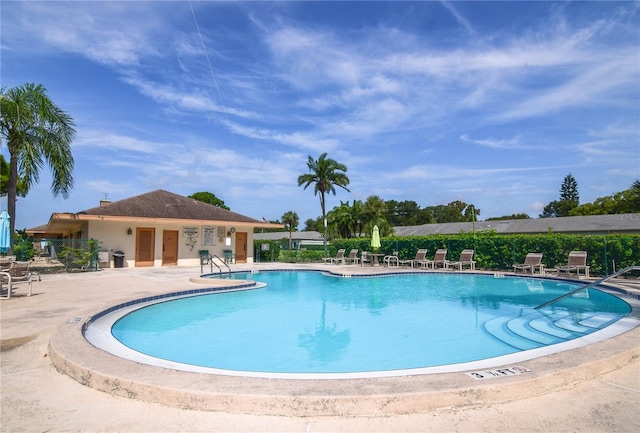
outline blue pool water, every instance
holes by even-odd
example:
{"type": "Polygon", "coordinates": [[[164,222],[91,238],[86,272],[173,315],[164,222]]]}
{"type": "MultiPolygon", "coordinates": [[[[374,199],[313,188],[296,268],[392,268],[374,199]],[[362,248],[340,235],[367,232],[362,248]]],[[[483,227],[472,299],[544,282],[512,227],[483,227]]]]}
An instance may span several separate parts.
{"type": "Polygon", "coordinates": [[[629,314],[630,306],[620,299],[595,289],[585,290],[541,310],[534,307],[579,287],[563,281],[461,274],[410,274],[364,278],[342,278],[315,272],[282,272],[235,274],[233,278],[266,282],[267,286],[259,289],[188,297],[155,304],[134,311],[119,319],[111,329],[113,336],[128,347],[154,357],[192,365],[232,370],[286,373],[338,373],[409,369],[459,363],[494,357],[571,340],[595,332],[629,314]]]}

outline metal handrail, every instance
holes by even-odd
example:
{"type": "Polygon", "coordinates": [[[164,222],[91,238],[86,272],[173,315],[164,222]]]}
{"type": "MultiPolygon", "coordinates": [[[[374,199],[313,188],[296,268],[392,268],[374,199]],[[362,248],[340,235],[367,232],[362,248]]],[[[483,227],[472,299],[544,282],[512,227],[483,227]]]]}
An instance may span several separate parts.
{"type": "Polygon", "coordinates": [[[212,259],[215,258],[219,260],[227,269],[229,274],[231,273],[231,270],[225,260],[214,254],[210,254],[209,257],[210,262],[216,265],[220,271],[220,275],[222,273],[222,269],[216,264],[214,263],[212,259]]]}
{"type": "Polygon", "coordinates": [[[634,270],[640,270],[640,266],[630,266],[604,277],[589,284],[576,289],[569,292],[551,300],[537,306],[533,309],[539,309],[561,300],[574,294],[580,291],[593,287],[602,283],[610,279],[621,275],[629,271],[634,270]]]}

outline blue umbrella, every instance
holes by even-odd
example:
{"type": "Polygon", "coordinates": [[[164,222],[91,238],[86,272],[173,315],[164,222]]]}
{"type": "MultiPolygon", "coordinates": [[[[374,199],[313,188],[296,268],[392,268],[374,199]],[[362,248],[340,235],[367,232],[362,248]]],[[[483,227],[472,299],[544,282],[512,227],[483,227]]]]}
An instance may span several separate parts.
{"type": "Polygon", "coordinates": [[[6,210],[3,210],[0,216],[0,253],[6,253],[10,248],[11,237],[10,234],[10,218],[6,210]]]}

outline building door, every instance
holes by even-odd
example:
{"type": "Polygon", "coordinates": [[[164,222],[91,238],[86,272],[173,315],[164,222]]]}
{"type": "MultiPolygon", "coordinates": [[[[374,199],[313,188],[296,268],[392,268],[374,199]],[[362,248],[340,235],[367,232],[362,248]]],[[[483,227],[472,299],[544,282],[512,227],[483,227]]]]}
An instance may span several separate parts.
{"type": "Polygon", "coordinates": [[[148,266],[154,266],[155,231],[155,228],[136,228],[136,243],[135,262],[135,266],[139,267],[148,266]]]}
{"type": "Polygon", "coordinates": [[[178,231],[170,230],[163,230],[163,242],[162,261],[162,265],[165,266],[177,265],[178,253],[178,231]]]}
{"type": "Polygon", "coordinates": [[[235,248],[236,262],[246,263],[247,259],[247,232],[236,232],[236,244],[235,248]]]}

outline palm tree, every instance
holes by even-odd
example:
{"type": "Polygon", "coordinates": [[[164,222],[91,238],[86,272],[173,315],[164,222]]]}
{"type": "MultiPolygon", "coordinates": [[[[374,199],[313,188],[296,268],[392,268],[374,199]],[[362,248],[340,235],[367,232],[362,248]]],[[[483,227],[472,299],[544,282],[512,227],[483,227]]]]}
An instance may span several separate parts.
{"type": "Polygon", "coordinates": [[[27,191],[39,181],[39,173],[45,161],[49,166],[53,176],[51,188],[54,196],[61,195],[66,199],[73,185],[73,172],[74,162],[71,150],[71,143],[75,135],[73,119],[50,100],[43,85],[27,84],[7,90],[3,87],[0,96],[1,132],[7,143],[10,157],[9,164],[9,176],[7,188],[8,210],[10,217],[10,232],[14,233],[16,196],[18,182],[22,181],[27,191]]]}
{"type": "Polygon", "coordinates": [[[347,238],[351,237],[351,229],[353,225],[352,220],[352,212],[351,208],[347,202],[341,202],[340,206],[337,206],[327,213],[328,226],[330,226],[336,230],[338,235],[343,238],[347,238]]]}
{"type": "Polygon", "coordinates": [[[282,217],[282,223],[288,228],[289,234],[289,250],[293,249],[292,248],[292,231],[296,229],[299,223],[299,217],[296,212],[291,211],[287,211],[282,217]]]}
{"type": "Polygon", "coordinates": [[[324,229],[324,256],[327,257],[327,230],[326,207],[325,194],[330,192],[336,194],[336,186],[340,187],[349,192],[347,186],[350,181],[346,175],[347,167],[327,157],[326,151],[316,161],[309,155],[307,165],[310,173],[303,174],[298,177],[298,186],[304,185],[305,190],[310,184],[315,184],[314,191],[314,195],[320,194],[320,200],[324,229]]]}
{"type": "Polygon", "coordinates": [[[364,212],[367,216],[368,222],[371,226],[367,228],[367,232],[370,233],[374,225],[380,225],[387,211],[387,206],[385,202],[378,196],[373,195],[367,198],[364,204],[364,212]]]}

